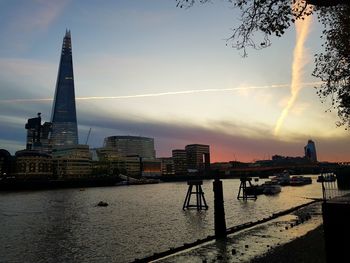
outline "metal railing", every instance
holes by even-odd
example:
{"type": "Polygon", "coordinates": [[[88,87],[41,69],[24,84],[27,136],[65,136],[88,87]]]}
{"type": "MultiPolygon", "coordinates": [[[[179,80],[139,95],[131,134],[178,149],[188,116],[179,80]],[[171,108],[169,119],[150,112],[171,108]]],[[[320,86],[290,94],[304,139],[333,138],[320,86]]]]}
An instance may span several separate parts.
{"type": "Polygon", "coordinates": [[[330,172],[331,173],[323,173],[319,176],[318,177],[317,182],[321,183],[322,185],[322,191],[323,201],[327,202],[328,201],[332,199],[337,198],[337,200],[341,199],[344,195],[349,194],[350,192],[349,190],[343,190],[339,189],[336,176],[334,173],[330,172]]]}

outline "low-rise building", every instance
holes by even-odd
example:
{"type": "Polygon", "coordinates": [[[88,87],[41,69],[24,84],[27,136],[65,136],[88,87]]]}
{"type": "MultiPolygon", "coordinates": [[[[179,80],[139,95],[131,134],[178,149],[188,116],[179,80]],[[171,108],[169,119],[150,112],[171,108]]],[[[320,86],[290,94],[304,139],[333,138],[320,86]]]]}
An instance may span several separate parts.
{"type": "Polygon", "coordinates": [[[176,149],[172,150],[172,157],[174,165],[174,173],[178,175],[187,174],[187,155],[185,150],[183,149],[176,149]]]}
{"type": "Polygon", "coordinates": [[[48,179],[52,178],[52,170],[53,172],[52,165],[52,159],[51,155],[41,152],[34,150],[22,150],[16,152],[15,157],[16,155],[16,168],[15,177],[19,179],[48,179]]]}
{"type": "Polygon", "coordinates": [[[70,146],[61,147],[54,149],[52,153],[53,161],[53,172],[55,176],[60,179],[66,179],[81,178],[90,176],[92,172],[92,157],[88,145],[74,145],[70,146]]]}
{"type": "Polygon", "coordinates": [[[161,160],[159,159],[142,159],[141,166],[142,164],[142,176],[145,177],[157,177],[161,176],[162,172],[161,167],[161,160]]]}
{"type": "Polygon", "coordinates": [[[126,175],[132,176],[136,176],[136,177],[141,175],[141,169],[140,158],[138,155],[134,155],[126,156],[122,154],[114,147],[102,147],[102,148],[96,148],[97,160],[94,164],[94,170],[98,171],[99,169],[102,173],[113,174],[118,174],[120,173],[126,175]]]}
{"type": "Polygon", "coordinates": [[[187,156],[187,168],[193,170],[197,170],[200,174],[204,173],[208,173],[210,170],[210,154],[209,145],[197,144],[190,144],[185,147],[186,152],[187,156]]]}
{"type": "Polygon", "coordinates": [[[46,153],[50,154],[52,149],[51,148],[49,137],[52,127],[52,123],[48,122],[45,122],[42,126],[41,121],[41,113],[38,113],[37,117],[28,119],[27,124],[26,122],[25,127],[27,131],[27,137],[26,150],[35,150],[46,153]]]}
{"type": "Polygon", "coordinates": [[[161,171],[162,175],[174,175],[175,173],[174,165],[174,161],[173,158],[169,157],[162,157],[164,158],[159,158],[161,161],[161,171]]]}

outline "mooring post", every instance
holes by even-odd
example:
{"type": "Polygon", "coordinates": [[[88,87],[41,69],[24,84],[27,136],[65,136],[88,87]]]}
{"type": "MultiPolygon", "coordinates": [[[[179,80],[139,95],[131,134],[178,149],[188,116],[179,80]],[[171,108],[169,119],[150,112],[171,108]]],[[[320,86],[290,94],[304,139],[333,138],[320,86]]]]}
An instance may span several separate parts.
{"type": "Polygon", "coordinates": [[[183,210],[192,208],[196,208],[198,210],[207,210],[208,208],[201,185],[203,184],[203,181],[201,180],[191,180],[187,182],[187,183],[189,187],[187,192],[183,206],[183,210]],[[196,204],[190,204],[190,202],[192,194],[195,194],[196,198],[196,204]],[[193,192],[193,186],[195,186],[195,192],[193,192]]]}
{"type": "Polygon", "coordinates": [[[225,238],[227,234],[226,233],[226,229],[225,214],[224,207],[223,190],[222,181],[217,178],[216,178],[213,183],[214,199],[214,219],[215,235],[216,239],[218,239],[225,238]]]}

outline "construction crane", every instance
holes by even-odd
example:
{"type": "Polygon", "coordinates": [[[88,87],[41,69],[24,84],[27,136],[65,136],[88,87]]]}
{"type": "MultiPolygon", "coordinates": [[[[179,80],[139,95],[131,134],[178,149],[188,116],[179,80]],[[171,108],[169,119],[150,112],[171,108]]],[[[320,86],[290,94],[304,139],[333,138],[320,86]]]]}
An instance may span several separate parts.
{"type": "Polygon", "coordinates": [[[91,131],[91,129],[90,127],[86,140],[85,145],[87,145],[90,135],[91,131]]]}

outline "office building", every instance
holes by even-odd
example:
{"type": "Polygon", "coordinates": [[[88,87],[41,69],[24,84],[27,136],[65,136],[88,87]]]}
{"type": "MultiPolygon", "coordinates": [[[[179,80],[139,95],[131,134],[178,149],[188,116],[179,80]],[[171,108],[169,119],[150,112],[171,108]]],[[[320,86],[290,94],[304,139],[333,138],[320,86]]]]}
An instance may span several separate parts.
{"type": "Polygon", "coordinates": [[[172,157],[173,161],[174,169],[175,174],[179,175],[183,174],[187,174],[187,155],[185,150],[183,149],[176,149],[172,150],[172,157]]]}
{"type": "Polygon", "coordinates": [[[51,142],[53,148],[78,144],[78,138],[77,123],[75,99],[73,65],[72,56],[71,35],[70,31],[66,31],[63,41],[62,49],[59,67],[53,106],[51,120],[52,123],[51,142]]]}
{"type": "Polygon", "coordinates": [[[317,157],[315,144],[312,140],[308,140],[308,142],[306,146],[304,147],[305,157],[306,158],[313,162],[317,162],[317,157]]]}
{"type": "Polygon", "coordinates": [[[142,172],[142,164],[139,156],[135,155],[136,156],[128,156],[124,157],[125,161],[125,170],[127,174],[127,175],[136,177],[141,176],[142,172]]]}
{"type": "Polygon", "coordinates": [[[174,161],[172,157],[162,157],[164,158],[159,158],[161,161],[161,171],[162,175],[174,175],[175,173],[174,165],[174,161]]]}
{"type": "Polygon", "coordinates": [[[141,164],[142,170],[141,175],[144,177],[160,177],[162,173],[161,166],[161,160],[159,159],[151,159],[153,160],[147,159],[149,160],[142,160],[141,164]]]}
{"type": "Polygon", "coordinates": [[[27,138],[26,149],[29,150],[37,150],[41,152],[47,153],[51,153],[51,146],[49,142],[49,135],[51,131],[52,125],[50,122],[45,122],[42,126],[41,121],[41,113],[38,113],[38,116],[35,118],[29,118],[25,126],[27,130],[27,138]]]}
{"type": "Polygon", "coordinates": [[[113,149],[118,153],[123,156],[130,156],[137,155],[142,158],[154,159],[156,155],[154,145],[154,139],[145,137],[135,136],[111,136],[105,138],[103,148],[109,148],[113,149]]]}
{"type": "Polygon", "coordinates": [[[53,172],[56,178],[63,179],[83,178],[92,175],[92,157],[88,145],[73,145],[71,146],[61,147],[53,149],[52,153],[53,163],[53,172]]]}
{"type": "Polygon", "coordinates": [[[123,155],[119,152],[118,152],[116,148],[109,148],[103,147],[101,148],[96,148],[97,161],[98,160],[95,164],[95,168],[101,169],[102,173],[113,174],[118,174],[120,173],[125,175],[134,176],[141,176],[141,158],[137,155],[131,155],[127,156],[123,155]]]}
{"type": "Polygon", "coordinates": [[[200,173],[205,173],[209,172],[210,168],[210,154],[209,145],[195,144],[190,144],[192,145],[187,145],[185,148],[187,160],[187,168],[190,170],[194,170],[199,172],[200,173]]]}

